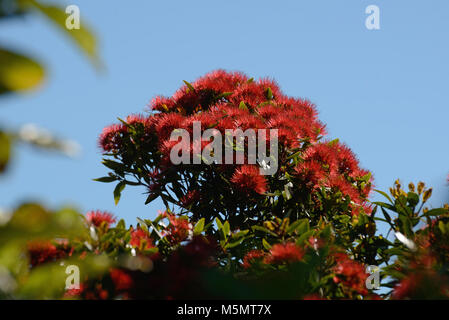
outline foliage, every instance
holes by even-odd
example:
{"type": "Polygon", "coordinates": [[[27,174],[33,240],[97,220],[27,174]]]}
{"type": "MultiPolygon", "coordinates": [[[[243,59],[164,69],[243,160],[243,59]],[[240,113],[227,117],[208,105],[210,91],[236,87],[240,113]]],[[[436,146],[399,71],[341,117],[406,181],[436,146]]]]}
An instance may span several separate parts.
{"type": "MultiPolygon", "coordinates": [[[[66,34],[89,58],[97,68],[101,68],[101,62],[98,56],[97,42],[92,32],[85,25],[84,20],[79,29],[68,30],[65,25],[65,21],[67,16],[63,7],[56,5],[52,5],[36,0],[0,0],[0,21],[8,19],[17,19],[29,14],[33,14],[39,12],[66,34]]],[[[37,87],[44,81],[46,73],[45,68],[33,58],[23,53],[4,47],[0,43],[0,96],[2,95],[26,92],[37,87]]],[[[25,134],[21,134],[20,130],[13,131],[0,127],[0,172],[4,172],[11,157],[13,145],[17,142],[29,143],[33,145],[41,148],[58,150],[66,154],[71,155],[75,152],[73,143],[58,139],[43,130],[35,128],[31,134],[29,130],[25,134]]]]}

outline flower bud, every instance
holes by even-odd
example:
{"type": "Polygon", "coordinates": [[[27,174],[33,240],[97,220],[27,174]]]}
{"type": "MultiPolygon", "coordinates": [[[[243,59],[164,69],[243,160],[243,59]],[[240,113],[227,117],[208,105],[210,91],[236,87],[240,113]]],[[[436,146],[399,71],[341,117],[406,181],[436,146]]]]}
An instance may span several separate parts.
{"type": "Polygon", "coordinates": [[[412,182],[410,183],[409,183],[408,187],[410,192],[415,192],[415,186],[412,182]]]}
{"type": "Polygon", "coordinates": [[[432,188],[431,188],[427,190],[426,190],[423,195],[423,202],[425,202],[431,197],[432,193],[432,188]]]}
{"type": "Polygon", "coordinates": [[[417,188],[418,194],[421,194],[423,191],[425,186],[424,182],[419,182],[417,188]]]}

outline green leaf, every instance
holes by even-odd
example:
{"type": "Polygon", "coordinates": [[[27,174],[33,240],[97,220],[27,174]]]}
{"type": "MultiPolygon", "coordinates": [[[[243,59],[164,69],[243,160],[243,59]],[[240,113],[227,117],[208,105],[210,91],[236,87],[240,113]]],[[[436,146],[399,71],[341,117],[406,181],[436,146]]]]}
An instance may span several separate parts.
{"type": "Polygon", "coordinates": [[[443,214],[448,213],[448,210],[443,208],[438,208],[430,210],[424,214],[426,215],[424,216],[438,216],[443,214]]]}
{"type": "Polygon", "coordinates": [[[387,212],[382,206],[381,209],[385,218],[389,224],[390,222],[391,224],[391,218],[389,214],[387,212]]]}
{"type": "Polygon", "coordinates": [[[106,159],[102,161],[102,164],[109,168],[109,169],[113,170],[117,172],[121,172],[123,171],[125,167],[122,163],[107,159],[106,159]]]}
{"type": "Polygon", "coordinates": [[[43,81],[45,74],[44,70],[41,65],[29,58],[23,55],[6,50],[7,49],[0,48],[0,94],[15,91],[22,91],[31,89],[37,86],[43,81]]]}
{"type": "Polygon", "coordinates": [[[264,227],[260,226],[256,226],[258,225],[250,227],[254,230],[257,230],[271,235],[275,237],[278,237],[278,235],[270,230],[264,227]]]}
{"type": "Polygon", "coordinates": [[[407,196],[407,200],[409,204],[413,207],[415,207],[419,202],[419,195],[413,192],[408,192],[407,196]]]}
{"type": "Polygon", "coordinates": [[[297,245],[302,245],[308,238],[309,240],[309,237],[313,235],[314,231],[315,230],[310,230],[306,232],[299,237],[296,242],[297,245]]]}
{"type": "Polygon", "coordinates": [[[271,88],[269,86],[266,91],[268,92],[266,92],[267,98],[268,100],[272,100],[273,98],[273,93],[271,88]]]}
{"type": "Polygon", "coordinates": [[[245,103],[244,101],[241,101],[239,105],[239,109],[244,110],[248,110],[248,108],[245,103]]]}
{"type": "Polygon", "coordinates": [[[333,146],[339,143],[339,139],[337,138],[333,140],[329,142],[328,141],[328,145],[332,147],[333,146]]]}
{"type": "Polygon", "coordinates": [[[291,234],[292,232],[296,231],[300,234],[305,232],[308,231],[309,227],[309,224],[308,219],[301,219],[292,223],[287,229],[287,234],[291,234]]]}
{"type": "Polygon", "coordinates": [[[80,29],[73,29],[71,30],[66,27],[66,21],[69,16],[64,9],[58,6],[43,4],[35,0],[21,0],[22,4],[36,9],[44,15],[69,36],[88,57],[97,69],[102,69],[102,64],[98,56],[98,47],[96,38],[86,25],[83,19],[80,23],[80,29]]]}
{"type": "Polygon", "coordinates": [[[189,89],[190,90],[193,92],[195,91],[194,87],[188,82],[184,80],[183,81],[189,89]]]}
{"type": "Polygon", "coordinates": [[[146,205],[150,203],[157,198],[158,198],[159,195],[156,193],[151,193],[147,198],[145,202],[145,206],[146,205]]]}
{"type": "Polygon", "coordinates": [[[230,233],[230,225],[228,221],[225,221],[225,223],[223,225],[222,231],[225,236],[225,239],[230,233]]]}
{"type": "Polygon", "coordinates": [[[377,202],[372,202],[372,203],[381,207],[386,208],[393,211],[397,211],[396,210],[395,206],[392,205],[387,203],[382,202],[379,202],[375,201],[377,202]]]}
{"type": "Polygon", "coordinates": [[[219,230],[223,228],[223,225],[219,218],[215,218],[216,223],[219,230]]]}
{"type": "Polygon", "coordinates": [[[108,183],[116,181],[116,178],[111,176],[107,176],[99,178],[95,179],[92,180],[99,182],[108,183]]]}
{"type": "Polygon", "coordinates": [[[384,192],[380,190],[374,189],[374,191],[382,195],[387,198],[390,202],[391,203],[393,203],[392,199],[389,197],[389,195],[384,192]]]}
{"type": "Polygon", "coordinates": [[[126,225],[124,219],[121,219],[117,224],[116,228],[119,229],[125,229],[126,227],[126,225]]]}
{"type": "Polygon", "coordinates": [[[228,243],[225,247],[226,248],[231,248],[235,247],[239,245],[243,242],[245,238],[240,238],[236,240],[228,243]]]}
{"type": "Polygon", "coordinates": [[[121,193],[125,187],[126,186],[126,182],[122,181],[120,182],[119,182],[114,190],[113,194],[114,196],[115,205],[117,205],[121,197],[121,193]]]}
{"type": "Polygon", "coordinates": [[[267,242],[265,238],[263,238],[262,241],[262,243],[264,247],[266,250],[270,250],[272,246],[267,242]]]}
{"type": "Polygon", "coordinates": [[[205,219],[206,218],[201,218],[196,224],[193,231],[194,235],[198,235],[202,233],[204,229],[205,219]]]}
{"type": "Polygon", "coordinates": [[[9,161],[11,153],[11,143],[9,135],[5,133],[0,131],[0,172],[4,171],[9,161]]]}

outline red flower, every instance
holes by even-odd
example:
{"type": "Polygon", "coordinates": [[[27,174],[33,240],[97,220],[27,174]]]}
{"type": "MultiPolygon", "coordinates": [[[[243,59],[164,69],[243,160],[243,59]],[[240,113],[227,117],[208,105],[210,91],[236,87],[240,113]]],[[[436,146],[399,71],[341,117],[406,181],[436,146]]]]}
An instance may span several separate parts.
{"type": "Polygon", "coordinates": [[[173,130],[177,129],[182,128],[182,124],[184,120],[183,116],[177,113],[171,113],[167,114],[162,114],[157,117],[157,121],[155,126],[155,130],[158,138],[161,142],[169,139],[173,130]]]}
{"type": "Polygon", "coordinates": [[[105,127],[100,135],[98,143],[100,147],[106,152],[119,152],[123,145],[123,136],[127,131],[126,127],[121,124],[119,125],[116,124],[105,127]]]}
{"type": "Polygon", "coordinates": [[[253,165],[242,165],[235,171],[233,177],[232,175],[231,181],[237,188],[246,193],[248,193],[251,191],[255,192],[259,194],[263,194],[267,189],[267,184],[266,180],[263,175],[260,175],[258,166],[253,165]]]}
{"type": "Polygon", "coordinates": [[[133,280],[131,276],[125,271],[121,269],[120,269],[115,268],[110,270],[110,276],[114,284],[116,290],[119,291],[126,291],[132,288],[133,284],[133,280]]]}
{"type": "Polygon", "coordinates": [[[272,246],[270,250],[270,254],[265,260],[266,263],[280,264],[283,263],[291,263],[301,261],[304,255],[303,249],[299,247],[294,243],[286,243],[284,244],[276,244],[272,246]]]}
{"type": "Polygon", "coordinates": [[[266,253],[264,251],[260,250],[253,250],[249,252],[248,252],[243,259],[243,267],[246,269],[250,267],[255,261],[265,257],[266,253]]]}
{"type": "Polygon", "coordinates": [[[77,289],[74,288],[66,290],[64,297],[80,297],[84,292],[86,288],[86,285],[82,283],[78,286],[80,287],[77,289]]]}
{"type": "Polygon", "coordinates": [[[166,212],[162,215],[168,218],[170,223],[167,229],[168,234],[167,235],[168,240],[173,244],[177,244],[187,239],[191,235],[192,231],[192,225],[187,218],[183,217],[179,217],[177,218],[174,214],[170,214],[166,212]]]}
{"type": "Polygon", "coordinates": [[[53,244],[49,241],[36,241],[28,243],[28,252],[30,259],[30,264],[34,267],[43,263],[50,261],[54,261],[63,257],[66,256],[66,251],[60,250],[53,244]]]}
{"type": "Polygon", "coordinates": [[[174,105],[174,101],[170,98],[165,97],[161,96],[156,96],[158,97],[153,98],[150,105],[150,108],[153,110],[164,112],[165,110],[165,112],[173,109],[174,105]]]}
{"type": "Polygon", "coordinates": [[[335,189],[339,190],[344,196],[349,196],[353,202],[360,202],[360,195],[358,191],[353,184],[352,184],[345,179],[344,176],[334,174],[329,177],[329,181],[328,186],[335,189]]]}
{"type": "Polygon", "coordinates": [[[230,92],[234,91],[237,86],[244,83],[248,81],[248,77],[240,72],[228,72],[224,70],[217,70],[209,73],[195,81],[192,85],[197,89],[201,90],[208,89],[215,91],[217,93],[221,93],[230,92]]]}
{"type": "Polygon", "coordinates": [[[101,226],[104,221],[108,227],[112,224],[116,222],[116,218],[110,213],[108,212],[104,212],[97,210],[95,211],[89,211],[86,215],[87,221],[96,227],[100,227],[101,226]]]}
{"type": "Polygon", "coordinates": [[[133,247],[145,250],[145,249],[149,249],[153,247],[153,244],[151,239],[147,233],[142,229],[139,226],[136,230],[132,229],[131,232],[131,238],[129,244],[133,247]]]}
{"type": "Polygon", "coordinates": [[[408,297],[413,294],[413,292],[421,281],[422,276],[418,275],[411,274],[411,275],[403,279],[394,289],[392,296],[393,299],[397,299],[399,300],[404,299],[408,297]]]}
{"type": "Polygon", "coordinates": [[[365,271],[365,269],[363,265],[349,258],[346,254],[342,253],[338,253],[333,255],[337,263],[335,267],[334,266],[334,271],[337,275],[333,278],[335,283],[342,283],[344,286],[353,290],[360,294],[365,295],[369,293],[366,287],[366,280],[369,275],[365,271]]]}
{"type": "Polygon", "coordinates": [[[200,197],[200,194],[198,190],[189,190],[186,195],[183,196],[180,200],[181,203],[183,207],[188,207],[193,204],[199,201],[200,197]]]}
{"type": "Polygon", "coordinates": [[[299,163],[295,168],[296,174],[303,180],[306,185],[311,187],[312,189],[320,187],[326,177],[326,173],[321,164],[315,160],[311,160],[303,163],[299,163]]]}

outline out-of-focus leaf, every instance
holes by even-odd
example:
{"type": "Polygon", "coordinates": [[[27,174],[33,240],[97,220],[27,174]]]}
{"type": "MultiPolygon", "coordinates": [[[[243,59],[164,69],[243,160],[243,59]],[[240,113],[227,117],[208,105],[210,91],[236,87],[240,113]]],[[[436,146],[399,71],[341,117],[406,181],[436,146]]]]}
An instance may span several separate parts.
{"type": "Polygon", "coordinates": [[[9,161],[11,153],[11,144],[10,137],[5,133],[0,131],[0,172],[4,171],[9,161]]]}
{"type": "Polygon", "coordinates": [[[108,270],[112,263],[108,257],[104,255],[100,255],[91,257],[83,259],[68,259],[62,266],[59,262],[44,264],[32,270],[20,287],[17,293],[18,296],[25,299],[54,299],[59,298],[64,294],[68,273],[66,273],[67,266],[71,265],[79,268],[80,277],[80,281],[86,278],[93,277],[103,274],[108,270]]]}
{"type": "Polygon", "coordinates": [[[0,94],[11,92],[28,90],[40,84],[44,78],[45,73],[41,65],[29,58],[21,54],[12,52],[3,48],[0,48],[0,94]]]}
{"type": "Polygon", "coordinates": [[[95,37],[88,27],[85,26],[85,22],[81,21],[79,29],[75,29],[69,30],[66,26],[66,20],[68,16],[60,6],[42,4],[40,1],[32,0],[20,0],[21,5],[26,8],[31,7],[37,9],[54,23],[69,36],[90,59],[96,68],[102,68],[101,62],[98,56],[98,50],[97,41],[95,37]]]}
{"type": "Polygon", "coordinates": [[[266,250],[270,250],[271,249],[271,245],[267,242],[265,238],[263,238],[262,241],[262,243],[264,247],[266,250]]]}
{"type": "Polygon", "coordinates": [[[37,239],[68,238],[76,237],[81,235],[84,229],[81,215],[76,211],[69,208],[65,208],[55,212],[51,212],[37,204],[29,203],[21,206],[15,211],[7,224],[0,227],[0,243],[11,241],[17,241],[22,242],[37,239]]]}
{"type": "Polygon", "coordinates": [[[77,142],[70,140],[61,139],[57,137],[45,129],[37,126],[34,124],[30,123],[22,126],[18,132],[12,134],[13,138],[20,142],[27,143],[37,148],[44,149],[61,152],[65,155],[70,157],[74,157],[79,154],[80,148],[79,144],[77,142]]]}

